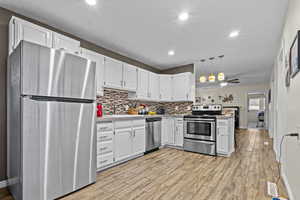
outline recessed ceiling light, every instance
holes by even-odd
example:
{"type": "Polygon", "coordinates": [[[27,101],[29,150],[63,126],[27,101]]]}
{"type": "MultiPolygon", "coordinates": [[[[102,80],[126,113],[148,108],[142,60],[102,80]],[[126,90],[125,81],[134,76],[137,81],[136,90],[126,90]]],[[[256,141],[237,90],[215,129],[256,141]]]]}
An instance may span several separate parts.
{"type": "Polygon", "coordinates": [[[97,1],[95,0],[85,0],[86,3],[91,6],[95,6],[97,3],[97,1]]]}
{"type": "Polygon", "coordinates": [[[183,12],[178,15],[178,19],[181,21],[185,21],[189,19],[189,13],[185,12],[183,12]]]}
{"type": "Polygon", "coordinates": [[[234,31],[232,31],[229,35],[230,38],[234,38],[238,36],[239,36],[240,31],[236,30],[234,31]]]}
{"type": "Polygon", "coordinates": [[[169,52],[168,50],[168,55],[171,56],[175,55],[175,54],[174,50],[170,50],[169,52]]]}

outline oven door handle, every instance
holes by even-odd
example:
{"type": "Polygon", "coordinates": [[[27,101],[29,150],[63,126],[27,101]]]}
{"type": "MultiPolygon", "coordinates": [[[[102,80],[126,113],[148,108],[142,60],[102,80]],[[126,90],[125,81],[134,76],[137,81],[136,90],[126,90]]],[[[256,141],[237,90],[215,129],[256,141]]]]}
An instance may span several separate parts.
{"type": "Polygon", "coordinates": [[[192,120],[194,121],[190,120],[188,121],[184,121],[187,123],[204,123],[215,124],[214,120],[213,122],[211,121],[200,121],[192,120]]]}
{"type": "Polygon", "coordinates": [[[183,120],[186,121],[202,121],[209,122],[213,122],[217,121],[215,119],[211,119],[197,118],[199,119],[193,118],[188,118],[190,119],[187,118],[183,120]]]}
{"type": "Polygon", "coordinates": [[[214,142],[200,141],[188,139],[185,139],[186,141],[200,143],[210,145],[215,145],[215,143],[214,142]]]}

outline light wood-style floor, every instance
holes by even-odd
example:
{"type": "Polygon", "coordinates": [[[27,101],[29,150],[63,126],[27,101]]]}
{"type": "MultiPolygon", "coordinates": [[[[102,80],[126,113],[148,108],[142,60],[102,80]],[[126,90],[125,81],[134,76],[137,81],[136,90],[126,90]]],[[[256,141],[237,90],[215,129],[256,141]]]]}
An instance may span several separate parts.
{"type": "MultiPolygon", "coordinates": [[[[267,195],[267,190],[266,181],[276,182],[278,175],[278,168],[272,148],[272,142],[267,136],[264,130],[247,130],[239,131],[237,139],[238,143],[237,151],[230,158],[218,157],[217,158],[168,148],[163,149],[102,172],[97,177],[97,183],[83,189],[62,199],[63,200],[104,200],[108,199],[113,200],[124,200],[135,199],[148,200],[160,199],[173,200],[178,199],[187,200],[191,199],[200,200],[260,200],[271,199],[267,195]],[[269,142],[269,145],[265,145],[264,142],[269,142]]],[[[9,200],[11,199],[7,192],[2,190],[0,193],[0,199],[9,200]]],[[[286,191],[281,181],[279,185],[281,195],[286,196],[286,191]]]]}

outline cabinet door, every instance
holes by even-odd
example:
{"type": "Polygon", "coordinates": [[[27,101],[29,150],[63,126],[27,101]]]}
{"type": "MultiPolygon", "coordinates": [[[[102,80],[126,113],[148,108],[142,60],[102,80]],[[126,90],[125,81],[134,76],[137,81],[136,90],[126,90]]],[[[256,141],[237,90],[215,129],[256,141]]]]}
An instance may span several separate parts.
{"type": "Polygon", "coordinates": [[[189,83],[187,87],[189,88],[187,88],[188,94],[188,101],[196,102],[195,101],[195,95],[196,89],[195,74],[193,73],[189,73],[188,78],[189,76],[188,80],[189,78],[189,83]]]}
{"type": "Polygon", "coordinates": [[[229,152],[234,152],[235,150],[235,137],[234,118],[230,118],[229,120],[230,124],[229,133],[229,152]]]}
{"type": "Polygon", "coordinates": [[[169,131],[168,123],[168,119],[166,118],[162,118],[161,134],[161,141],[162,145],[168,144],[168,134],[170,130],[169,131]]]}
{"type": "Polygon", "coordinates": [[[119,161],[127,158],[131,156],[132,152],[132,129],[130,128],[128,129],[116,129],[115,132],[115,157],[116,161],[119,161]]]}
{"type": "Polygon", "coordinates": [[[138,85],[137,98],[140,99],[149,99],[149,93],[148,89],[149,83],[149,72],[145,70],[139,69],[138,70],[138,85]]]}
{"type": "Polygon", "coordinates": [[[78,41],[68,37],[61,34],[55,33],[53,33],[53,48],[58,49],[62,49],[66,51],[71,53],[78,54],[80,53],[80,41],[78,41]]]}
{"type": "Polygon", "coordinates": [[[15,43],[15,18],[11,18],[10,22],[9,23],[9,36],[8,49],[9,55],[13,52],[15,43]]]}
{"type": "Polygon", "coordinates": [[[132,151],[132,155],[135,155],[140,154],[145,152],[145,127],[141,127],[137,128],[133,128],[132,151]]]}
{"type": "Polygon", "coordinates": [[[184,101],[188,100],[189,84],[189,78],[188,73],[181,73],[183,74],[178,74],[173,76],[173,82],[173,100],[176,101],[184,101]]]}
{"type": "Polygon", "coordinates": [[[149,72],[149,96],[151,100],[158,101],[159,99],[159,75],[151,72],[149,72]]]}
{"type": "Polygon", "coordinates": [[[96,76],[97,94],[98,96],[102,96],[104,95],[103,93],[104,71],[104,56],[95,52],[82,48],[81,50],[82,56],[86,58],[96,62],[96,76]]]}
{"type": "Polygon", "coordinates": [[[15,18],[11,21],[14,25],[14,29],[10,29],[15,31],[14,32],[14,43],[13,48],[15,49],[22,40],[23,40],[37,44],[51,48],[52,46],[52,31],[51,31],[47,29],[31,23],[24,20],[17,18],[15,18]]]}
{"type": "Polygon", "coordinates": [[[123,87],[123,63],[119,61],[106,57],[105,56],[104,67],[104,72],[105,70],[104,77],[104,86],[110,88],[122,89],[123,87]]]}
{"type": "Polygon", "coordinates": [[[169,117],[167,124],[168,122],[167,126],[168,124],[168,144],[173,145],[175,145],[175,130],[173,129],[175,129],[174,125],[175,127],[174,123],[174,119],[170,118],[169,117]]]}
{"type": "Polygon", "coordinates": [[[131,91],[136,91],[137,89],[137,68],[133,66],[128,64],[124,64],[123,72],[123,77],[124,89],[131,91]]]}
{"type": "Polygon", "coordinates": [[[183,120],[176,120],[176,123],[175,128],[176,126],[175,135],[175,144],[178,146],[183,147],[183,120]]]}
{"type": "Polygon", "coordinates": [[[229,152],[229,144],[228,131],[228,127],[226,126],[218,126],[217,129],[217,153],[224,154],[228,154],[229,152]]]}
{"type": "Polygon", "coordinates": [[[160,75],[160,100],[163,101],[171,101],[172,99],[172,76],[170,75],[160,75]]]}

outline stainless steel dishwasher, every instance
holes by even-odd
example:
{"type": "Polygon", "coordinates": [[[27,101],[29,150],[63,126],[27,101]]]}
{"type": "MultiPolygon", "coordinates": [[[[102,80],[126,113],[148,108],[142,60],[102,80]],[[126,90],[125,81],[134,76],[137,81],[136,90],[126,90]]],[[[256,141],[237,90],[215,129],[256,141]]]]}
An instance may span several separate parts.
{"type": "Polygon", "coordinates": [[[149,152],[153,150],[158,149],[161,145],[161,118],[156,118],[147,118],[146,121],[146,152],[149,152]]]}

